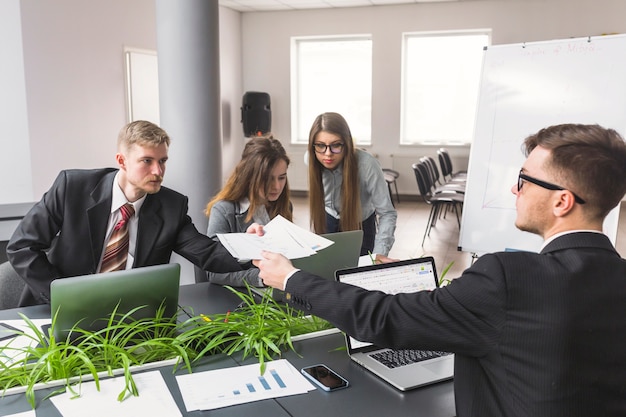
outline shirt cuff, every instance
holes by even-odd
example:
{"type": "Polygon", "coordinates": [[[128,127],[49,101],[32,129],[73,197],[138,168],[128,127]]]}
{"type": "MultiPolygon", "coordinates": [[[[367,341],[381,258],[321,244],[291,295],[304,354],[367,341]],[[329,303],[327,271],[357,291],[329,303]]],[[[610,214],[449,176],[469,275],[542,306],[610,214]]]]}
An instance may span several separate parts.
{"type": "Polygon", "coordinates": [[[285,291],[288,280],[297,272],[301,270],[297,268],[295,268],[289,273],[288,273],[284,280],[283,285],[283,291],[285,291]]]}

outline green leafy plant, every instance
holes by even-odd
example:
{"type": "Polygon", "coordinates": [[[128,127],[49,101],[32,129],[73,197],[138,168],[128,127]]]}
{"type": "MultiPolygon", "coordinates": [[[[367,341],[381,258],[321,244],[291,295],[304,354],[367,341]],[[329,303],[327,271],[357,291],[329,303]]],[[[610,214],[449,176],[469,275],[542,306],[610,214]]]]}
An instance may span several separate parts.
{"type": "Polygon", "coordinates": [[[246,293],[237,291],[231,287],[226,287],[237,295],[242,301],[236,310],[222,314],[218,314],[208,317],[202,316],[202,321],[199,326],[192,327],[184,333],[192,341],[194,346],[203,345],[200,356],[210,352],[222,352],[229,355],[242,350],[244,358],[252,354],[259,359],[262,374],[265,369],[265,361],[272,359],[274,355],[281,355],[281,347],[287,346],[295,352],[291,338],[294,336],[332,328],[330,323],[314,316],[307,316],[303,313],[290,307],[275,301],[271,295],[271,291],[265,293],[260,303],[256,302],[250,291],[246,293]]]}
{"type": "Polygon", "coordinates": [[[447,285],[452,281],[449,279],[445,278],[446,275],[454,263],[454,261],[452,261],[446,266],[442,272],[439,277],[439,287],[447,285]]]}
{"type": "Polygon", "coordinates": [[[120,402],[129,395],[139,395],[132,376],[133,367],[170,359],[176,359],[175,371],[181,363],[191,373],[193,362],[208,354],[223,353],[231,355],[242,350],[244,358],[251,354],[258,358],[263,374],[267,361],[281,355],[282,349],[289,348],[295,352],[291,337],[333,327],[328,322],[313,316],[309,316],[274,301],[270,295],[266,295],[260,303],[256,303],[250,291],[243,293],[229,287],[243,302],[235,311],[210,316],[193,316],[179,324],[174,317],[163,317],[164,307],[160,308],[154,318],[136,320],[131,317],[143,306],[124,314],[118,314],[116,309],[108,316],[104,329],[93,332],[82,330],[78,322],[64,341],[54,338],[55,316],[47,335],[26,316],[20,314],[30,332],[22,332],[21,336],[33,339],[28,347],[14,347],[9,344],[0,348],[0,354],[15,360],[0,362],[0,389],[5,393],[12,387],[25,387],[25,394],[31,406],[35,408],[35,389],[37,384],[63,380],[63,387],[50,395],[67,389],[75,395],[80,395],[74,386],[90,376],[99,390],[99,375],[113,376],[114,371],[123,372],[126,387],[117,395],[120,402]]]}

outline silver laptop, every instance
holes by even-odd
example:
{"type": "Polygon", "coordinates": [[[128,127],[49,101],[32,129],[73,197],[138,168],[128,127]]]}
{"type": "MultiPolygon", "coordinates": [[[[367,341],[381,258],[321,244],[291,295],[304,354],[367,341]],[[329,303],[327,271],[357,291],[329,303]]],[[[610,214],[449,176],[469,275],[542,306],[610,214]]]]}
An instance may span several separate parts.
{"type": "MultiPolygon", "coordinates": [[[[445,380],[452,379],[454,370],[454,355],[446,352],[414,350],[396,350],[384,348],[351,337],[346,334],[347,351],[351,359],[400,390],[404,391],[445,380]]],[[[408,293],[426,290],[432,290],[438,287],[438,282],[434,260],[431,256],[417,259],[353,268],[337,271],[336,276],[337,281],[354,285],[370,290],[378,290],[389,294],[408,293]]]]}
{"type": "MultiPolygon", "coordinates": [[[[350,231],[322,234],[321,236],[333,241],[335,243],[328,247],[318,251],[316,254],[309,256],[292,260],[292,264],[297,268],[302,270],[327,279],[334,280],[336,271],[341,269],[352,268],[358,266],[363,237],[363,230],[350,231]]],[[[252,291],[261,296],[270,289],[253,287],[252,291]]],[[[275,300],[282,300],[282,291],[274,289],[272,294],[275,300]]]]}
{"type": "MultiPolygon", "coordinates": [[[[51,315],[55,317],[54,336],[59,340],[65,340],[74,326],[93,332],[102,329],[107,325],[106,320],[117,307],[116,314],[125,314],[138,307],[144,306],[132,314],[132,319],[154,318],[160,306],[164,303],[164,317],[173,317],[177,314],[180,279],[180,264],[173,263],[104,273],[56,279],[51,284],[51,315]]],[[[72,334],[73,339],[80,334],[72,334]]]]}

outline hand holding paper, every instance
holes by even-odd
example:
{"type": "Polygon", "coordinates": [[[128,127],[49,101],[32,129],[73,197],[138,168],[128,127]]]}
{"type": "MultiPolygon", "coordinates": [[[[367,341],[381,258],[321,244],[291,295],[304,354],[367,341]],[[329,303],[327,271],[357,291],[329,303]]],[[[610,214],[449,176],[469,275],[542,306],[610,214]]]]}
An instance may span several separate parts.
{"type": "Polygon", "coordinates": [[[261,251],[265,250],[282,254],[289,259],[294,259],[309,256],[324,248],[330,246],[333,242],[298,226],[278,215],[263,227],[265,234],[261,236],[249,233],[237,233],[217,234],[219,240],[234,257],[241,260],[261,259],[261,251]]]}

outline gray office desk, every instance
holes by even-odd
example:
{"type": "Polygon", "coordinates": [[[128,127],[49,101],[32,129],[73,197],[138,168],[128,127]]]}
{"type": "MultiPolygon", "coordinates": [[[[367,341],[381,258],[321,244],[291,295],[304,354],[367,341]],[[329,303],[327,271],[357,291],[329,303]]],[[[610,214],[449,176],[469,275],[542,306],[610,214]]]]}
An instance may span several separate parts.
{"type": "MultiPolygon", "coordinates": [[[[297,353],[288,350],[283,357],[297,368],[317,363],[325,363],[350,381],[351,386],[347,389],[331,393],[315,390],[306,394],[256,402],[210,411],[186,413],[171,367],[161,368],[161,373],[181,411],[184,416],[216,416],[223,417],[251,415],[261,417],[300,416],[304,417],[333,416],[410,416],[447,417],[455,416],[452,381],[448,381],[402,393],[371,374],[349,359],[343,347],[344,339],[340,332],[328,335],[300,341],[294,343],[297,353]]],[[[194,314],[214,314],[234,309],[240,301],[238,297],[222,287],[207,283],[181,286],[180,305],[193,310],[194,314]]],[[[199,371],[257,363],[256,358],[249,357],[244,360],[240,353],[230,357],[223,355],[215,355],[207,358],[194,370],[199,371]]],[[[0,399],[0,416],[27,410],[30,408],[23,395],[14,395],[0,399]]],[[[46,305],[28,308],[0,311],[0,319],[17,318],[17,311],[22,312],[33,318],[49,317],[50,311],[46,305]]],[[[59,413],[48,399],[40,402],[36,411],[38,417],[60,417],[59,413]]],[[[38,393],[38,398],[43,398],[47,391],[38,393]]],[[[186,369],[177,371],[184,374],[186,369]]]]}

